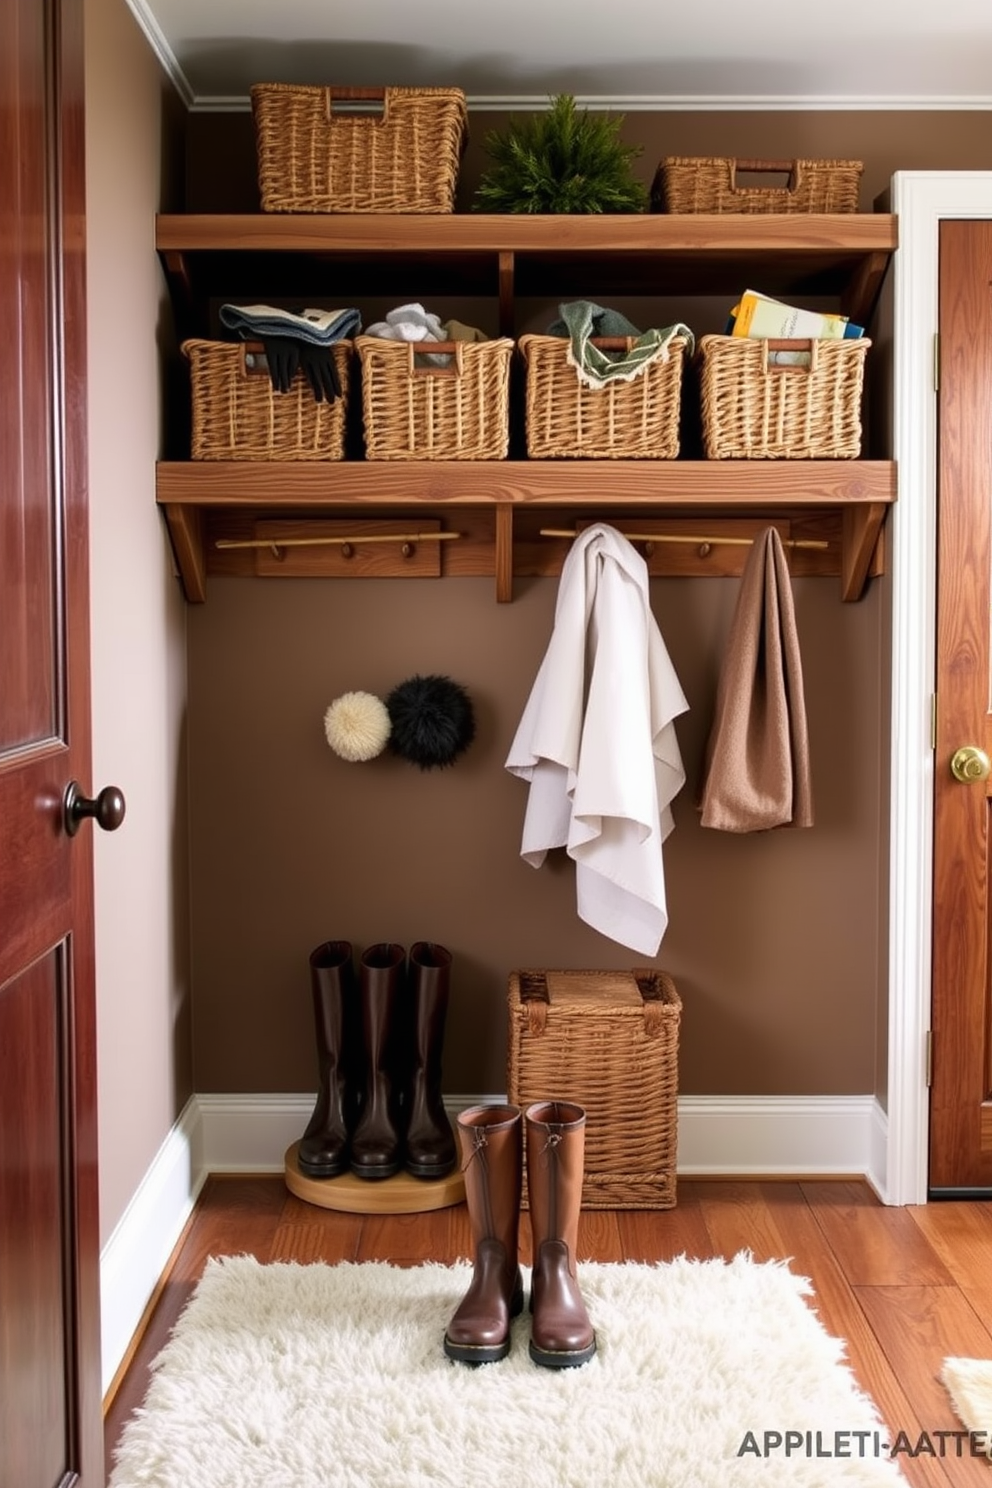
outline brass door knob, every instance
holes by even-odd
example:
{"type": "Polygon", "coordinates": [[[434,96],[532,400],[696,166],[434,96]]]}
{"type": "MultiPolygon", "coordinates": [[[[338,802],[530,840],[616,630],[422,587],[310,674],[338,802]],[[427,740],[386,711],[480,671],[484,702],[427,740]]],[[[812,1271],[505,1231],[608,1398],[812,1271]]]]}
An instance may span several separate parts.
{"type": "Polygon", "coordinates": [[[987,779],[992,771],[992,762],[986,752],[977,746],[967,745],[959,748],[952,757],[950,764],[951,772],[955,779],[963,783],[971,783],[987,779]]]}

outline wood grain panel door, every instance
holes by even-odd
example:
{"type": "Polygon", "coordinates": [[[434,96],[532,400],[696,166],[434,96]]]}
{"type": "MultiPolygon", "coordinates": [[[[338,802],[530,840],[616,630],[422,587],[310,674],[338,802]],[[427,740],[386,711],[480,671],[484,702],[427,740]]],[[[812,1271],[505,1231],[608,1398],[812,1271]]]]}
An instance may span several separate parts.
{"type": "Polygon", "coordinates": [[[992,998],[990,994],[990,794],[992,783],[984,756],[992,757],[992,674],[990,648],[992,542],[992,221],[942,220],[939,228],[938,571],[937,594],[937,725],[935,775],[934,940],[929,1182],[932,1194],[992,1194],[992,998]]]}
{"type": "Polygon", "coordinates": [[[4,0],[0,7],[0,792],[0,1483],[9,1488],[103,1487],[98,1281],[99,1271],[91,825],[69,838],[63,824],[63,794],[70,779],[90,785],[85,404],[82,0],[4,0]]]}

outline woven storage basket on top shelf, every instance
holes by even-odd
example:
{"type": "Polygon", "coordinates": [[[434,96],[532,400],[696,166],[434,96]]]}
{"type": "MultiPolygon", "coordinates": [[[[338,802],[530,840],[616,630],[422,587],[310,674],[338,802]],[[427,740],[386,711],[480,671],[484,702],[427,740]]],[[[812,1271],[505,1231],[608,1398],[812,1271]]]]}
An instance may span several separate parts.
{"type": "MultiPolygon", "coordinates": [[[[576,457],[602,459],[674,459],[678,456],[681,383],[687,339],[676,335],[668,344],[668,357],[654,359],[634,379],[608,381],[602,389],[591,389],[579,380],[575,367],[568,361],[569,340],[558,336],[526,334],[517,342],[526,364],[525,419],[527,455],[532,458],[576,457]]],[[[633,338],[592,338],[592,344],[604,350],[629,351],[633,338]]]]}
{"type": "Polygon", "coordinates": [[[510,973],[508,996],[508,1100],[522,1107],[537,1101],[558,1099],[578,1103],[586,1110],[585,1166],[582,1202],[585,1208],[665,1209],[676,1205],[678,1042],[681,1002],[670,975],[652,970],[626,972],[533,970],[510,973]]]}
{"type": "Polygon", "coordinates": [[[255,127],[261,204],[264,211],[350,213],[447,213],[453,210],[459,167],[467,136],[467,112],[464,92],[455,88],[347,88],[261,83],[250,88],[255,127]],[[335,99],[349,107],[382,104],[381,112],[335,112],[335,99]]]}
{"type": "Polygon", "coordinates": [[[857,458],[861,452],[861,407],[865,356],[871,344],[868,339],[796,341],[779,341],[715,335],[702,337],[699,344],[703,446],[706,458],[857,458]],[[809,366],[773,364],[770,351],[809,352],[809,366]]]}
{"type": "Polygon", "coordinates": [[[509,437],[508,394],[512,340],[504,338],[478,342],[465,341],[414,343],[364,335],[356,338],[362,373],[362,404],[367,460],[473,460],[506,458],[509,437]],[[427,357],[446,356],[446,365],[429,364],[427,357]]]}
{"type": "Polygon", "coordinates": [[[673,213],[852,213],[858,211],[859,189],[863,165],[861,161],[798,159],[790,161],[700,157],[665,157],[660,163],[651,189],[652,210],[673,213]],[[744,187],[737,182],[739,173],[788,174],[787,185],[752,184],[744,187]]]}
{"type": "Polygon", "coordinates": [[[331,348],[343,396],[317,404],[303,371],[296,373],[288,393],[278,393],[272,387],[261,343],[188,339],[181,344],[190,365],[192,404],[192,458],[196,460],[259,460],[310,461],[339,460],[344,457],[344,435],[353,342],[342,339],[331,348]]]}

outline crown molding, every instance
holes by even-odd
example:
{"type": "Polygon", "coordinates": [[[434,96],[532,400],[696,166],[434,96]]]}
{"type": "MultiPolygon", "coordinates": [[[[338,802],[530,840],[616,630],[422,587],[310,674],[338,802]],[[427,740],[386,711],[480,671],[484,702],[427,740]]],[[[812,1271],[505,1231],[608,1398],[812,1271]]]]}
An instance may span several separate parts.
{"type": "MultiPolygon", "coordinates": [[[[883,96],[877,97],[814,95],[577,95],[576,102],[579,107],[604,112],[826,112],[830,111],[945,112],[977,111],[992,112],[992,95],[935,97],[931,96],[883,96]]],[[[548,108],[548,95],[468,95],[466,99],[469,112],[538,112],[548,108]]],[[[189,106],[193,112],[233,113],[250,111],[250,100],[247,95],[205,95],[190,98],[189,106]]],[[[141,0],[128,0],[134,6],[141,0]]]]}
{"type": "MultiPolygon", "coordinates": [[[[626,94],[607,95],[575,94],[578,106],[599,111],[647,112],[906,111],[992,111],[992,95],[887,95],[869,96],[817,94],[791,95],[714,95],[698,94],[676,95],[626,94]]],[[[248,95],[217,95],[196,93],[145,0],[125,0],[152,49],[186,106],[196,112],[240,112],[250,110],[248,95]]],[[[466,96],[469,109],[474,112],[539,111],[548,108],[548,93],[466,96]]]]}
{"type": "Polygon", "coordinates": [[[128,7],[167,76],[188,109],[196,108],[197,102],[192,87],[154,16],[144,0],[126,0],[128,7]]]}
{"type": "MultiPolygon", "coordinates": [[[[584,95],[576,94],[576,103],[581,107],[604,111],[623,110],[627,112],[812,111],[931,111],[992,110],[992,95],[947,97],[896,95],[867,96],[815,95],[584,95]]],[[[468,95],[468,107],[474,111],[540,110],[548,107],[547,95],[468,95]]]]}

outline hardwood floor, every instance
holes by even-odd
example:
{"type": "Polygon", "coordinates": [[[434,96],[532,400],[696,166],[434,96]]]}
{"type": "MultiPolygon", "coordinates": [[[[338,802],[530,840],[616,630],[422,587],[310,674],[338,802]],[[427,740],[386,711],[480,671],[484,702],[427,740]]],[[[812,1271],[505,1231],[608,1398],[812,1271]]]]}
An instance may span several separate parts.
{"type": "MultiPolygon", "coordinates": [[[[726,1257],[748,1248],[757,1260],[783,1259],[813,1283],[815,1308],[828,1331],[847,1340],[849,1360],[863,1388],[872,1395],[891,1433],[903,1433],[918,1455],[901,1452],[898,1459],[907,1483],[932,1488],[990,1488],[992,1468],[985,1460],[957,1454],[957,1440],[937,1434],[961,1430],[938,1376],[942,1362],[949,1355],[992,1358],[992,1202],[953,1202],[889,1209],[861,1181],[683,1181],[674,1210],[585,1212],[580,1221],[580,1258],[608,1261],[664,1261],[682,1253],[695,1258],[726,1257]]],[[[208,1180],[104,1415],[108,1466],[124,1420],[142,1401],[150,1368],[210,1255],[251,1253],[261,1261],[322,1262],[388,1260],[402,1264],[433,1260],[449,1263],[470,1255],[470,1233],[465,1205],[411,1216],[356,1216],[313,1207],[290,1195],[280,1176],[216,1176],[208,1180]]],[[[529,1264],[529,1224],[523,1215],[520,1259],[529,1264]]]]}

